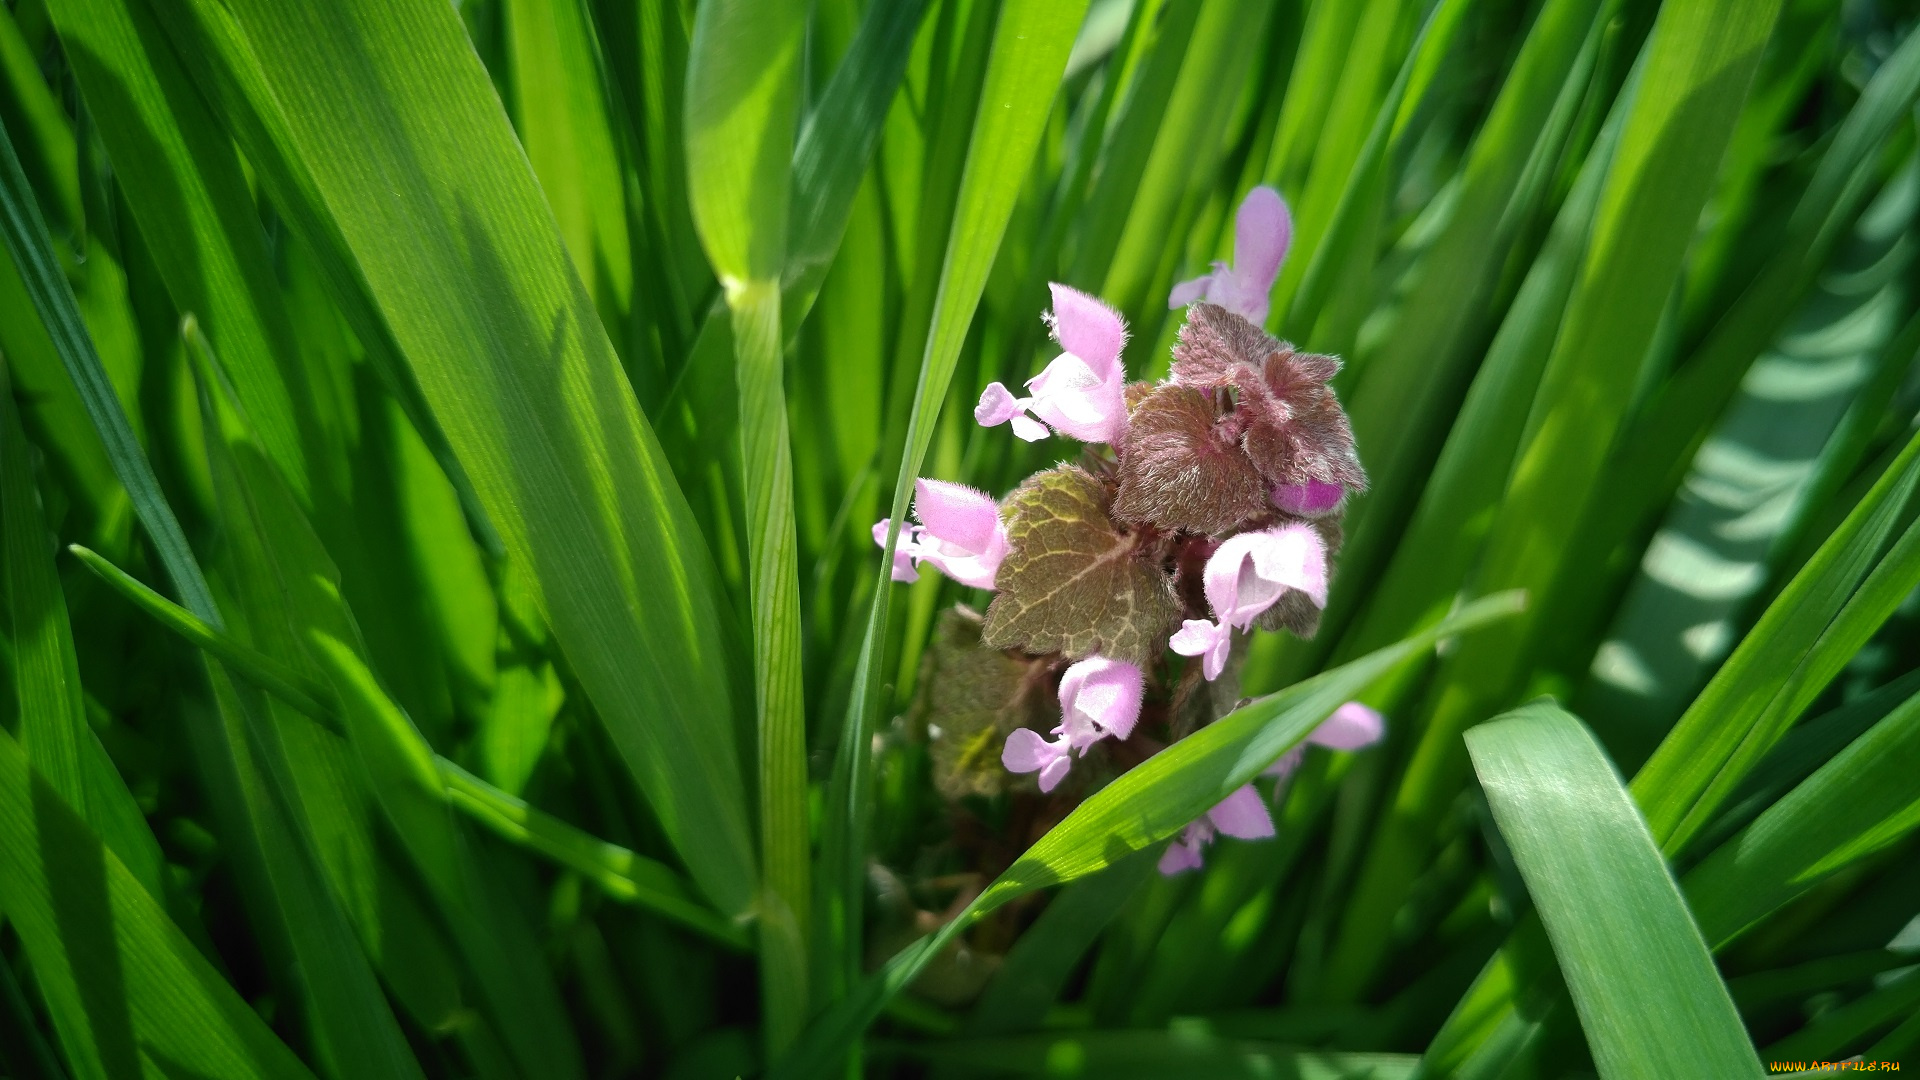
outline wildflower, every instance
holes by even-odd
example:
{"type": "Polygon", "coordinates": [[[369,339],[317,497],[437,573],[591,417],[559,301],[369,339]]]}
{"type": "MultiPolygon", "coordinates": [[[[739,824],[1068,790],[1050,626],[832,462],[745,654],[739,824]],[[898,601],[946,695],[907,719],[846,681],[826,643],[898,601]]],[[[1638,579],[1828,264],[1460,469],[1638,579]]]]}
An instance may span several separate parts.
{"type": "Polygon", "coordinates": [[[1031,396],[1017,399],[1002,383],[994,382],[985,389],[975,410],[976,421],[988,427],[1010,422],[1017,437],[1034,442],[1047,436],[1049,424],[1055,432],[1093,443],[1118,443],[1125,430],[1124,372],[1120,357],[1126,336],[1124,321],[1118,313],[1094,297],[1060,284],[1052,284],[1053,311],[1046,317],[1053,336],[1065,351],[1027,384],[1031,396]]]}
{"type": "Polygon", "coordinates": [[[1282,781],[1289,779],[1303,761],[1306,749],[1309,744],[1337,750],[1358,750],[1378,742],[1384,735],[1385,719],[1379,712],[1359,702],[1351,701],[1340,706],[1299,744],[1283,755],[1261,775],[1277,777],[1282,781]]]}
{"type": "Polygon", "coordinates": [[[1272,187],[1253,187],[1237,210],[1234,263],[1214,262],[1212,273],[1175,285],[1169,297],[1169,309],[1180,308],[1201,301],[1217,304],[1257,325],[1264,323],[1268,314],[1271,291],[1291,241],[1292,223],[1287,204],[1272,187]]]}
{"type": "MultiPolygon", "coordinates": [[[[1008,550],[1008,540],[997,502],[985,493],[960,484],[922,478],[916,482],[914,510],[922,525],[903,528],[895,550],[892,572],[893,581],[918,581],[917,566],[928,562],[960,584],[992,590],[997,571],[1008,550]]],[[[891,519],[883,519],[872,528],[875,543],[884,547],[891,519]]]]}
{"type": "Polygon", "coordinates": [[[1216,679],[1224,669],[1229,654],[1231,630],[1246,628],[1291,589],[1301,592],[1317,607],[1325,607],[1328,585],[1326,546],[1320,535],[1307,524],[1291,523],[1268,530],[1239,534],[1223,542],[1207,562],[1204,573],[1204,591],[1215,620],[1185,620],[1181,629],[1172,635],[1169,645],[1177,654],[1202,657],[1205,678],[1216,679]]]}
{"type": "Polygon", "coordinates": [[[1201,851],[1219,834],[1250,840],[1269,838],[1275,835],[1275,829],[1270,815],[1256,788],[1249,784],[1237,789],[1202,817],[1186,827],[1180,838],[1170,845],[1158,864],[1159,871],[1167,877],[1202,866],[1201,851]]]}
{"type": "Polygon", "coordinates": [[[1070,750],[1081,756],[1096,742],[1109,736],[1123,740],[1130,736],[1140,714],[1145,674],[1136,665],[1093,655],[1070,666],[1063,675],[1059,690],[1063,721],[1051,731],[1057,738],[1049,742],[1030,728],[1018,728],[1007,737],[1001,760],[1009,771],[1019,773],[1038,772],[1041,791],[1050,792],[1071,768],[1070,750]]]}

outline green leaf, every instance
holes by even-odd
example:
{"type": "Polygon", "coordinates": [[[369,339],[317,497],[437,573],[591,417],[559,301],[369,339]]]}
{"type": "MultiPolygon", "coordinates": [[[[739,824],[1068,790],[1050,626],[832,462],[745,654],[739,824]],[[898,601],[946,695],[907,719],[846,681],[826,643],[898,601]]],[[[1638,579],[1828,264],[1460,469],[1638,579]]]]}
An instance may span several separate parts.
{"type": "Polygon", "coordinates": [[[917,1059],[974,1070],[973,1075],[1126,1078],[1130,1080],[1167,1080],[1199,1076],[1231,1080],[1336,1080],[1363,1077],[1373,1080],[1405,1080],[1413,1075],[1417,1059],[1406,1055],[1307,1049],[1224,1036],[1211,1031],[1205,1021],[1182,1022],[1164,1031],[1093,1031],[991,1039],[960,1039],[928,1044],[894,1044],[883,1047],[917,1059]]]}
{"type": "Polygon", "coordinates": [[[114,470],[127,492],[185,606],[217,625],[218,617],[205,581],[175,517],[132,430],[79,313],[72,292],[58,266],[44,226],[4,125],[0,125],[0,234],[32,302],[106,449],[114,470]]]}
{"type": "Polygon", "coordinates": [[[748,555],[757,712],[760,836],[763,1034],[770,1054],[790,1044],[808,1012],[809,849],[797,546],[793,507],[793,463],[785,399],[779,282],[785,259],[791,152],[806,24],[806,5],[793,0],[772,4],[717,0],[697,9],[689,56],[686,127],[693,216],[731,308],[748,555]]]}
{"type": "Polygon", "coordinates": [[[728,913],[748,910],[757,892],[745,800],[731,726],[712,719],[733,716],[713,570],[687,509],[575,273],[545,203],[454,10],[435,3],[284,4],[247,1],[230,7],[286,120],[286,134],[312,181],[511,557],[532,569],[556,638],[668,835],[705,891],[728,913]]]}
{"type": "Polygon", "coordinates": [[[1599,746],[1577,719],[1549,705],[1536,703],[1468,731],[1466,741],[1502,837],[1507,841],[1545,926],[1603,1078],[1688,1076],[1759,1076],[1759,1061],[1691,915],[1646,824],[1599,746]]]}
{"type": "Polygon", "coordinates": [[[1912,765],[1920,751],[1920,695],[1906,700],[1689,872],[1684,881],[1690,903],[1708,940],[1717,947],[1845,867],[1901,841],[1920,825],[1920,781],[1912,765]]]}
{"type": "Polygon", "coordinates": [[[157,901],[50,785],[29,766],[25,751],[11,737],[0,731],[0,903],[19,932],[43,995],[62,1030],[76,1024],[90,1041],[66,1041],[70,1064],[81,1078],[142,1076],[154,1071],[224,1080],[312,1076],[168,919],[157,901]]]}
{"type": "MultiPolygon", "coordinates": [[[[446,758],[434,755],[447,802],[503,838],[545,856],[595,882],[610,895],[670,918],[730,947],[743,948],[745,939],[740,926],[722,918],[695,900],[691,886],[668,866],[594,837],[531,806],[519,798],[479,779],[446,758]]],[[[123,597],[160,624],[217,659],[236,675],[331,730],[344,733],[331,687],[314,682],[279,661],[213,629],[91,551],[77,546],[71,549],[84,564],[123,597]]]]}
{"type": "Polygon", "coordinates": [[[1920,481],[1920,436],[1915,437],[1880,477],[1875,486],[1766,611],[1634,778],[1634,791],[1646,810],[1648,822],[1669,853],[1677,852],[1704,827],[1732,791],[1920,579],[1920,524],[1912,524],[1883,560],[1877,557],[1920,481]]]}
{"type": "Polygon", "coordinates": [[[66,600],[54,567],[50,537],[29,458],[30,451],[0,365],[0,558],[14,692],[19,708],[18,737],[34,769],[89,825],[152,898],[164,902],[162,853],[137,803],[89,724],[66,600]]]}
{"type": "Polygon", "coordinates": [[[1139,535],[1120,532],[1109,515],[1109,493],[1104,483],[1078,466],[1064,465],[1033,476],[1005,499],[1002,509],[1010,548],[999,569],[981,640],[995,648],[1018,648],[1033,654],[1060,652],[1075,660],[1096,654],[1145,668],[1164,651],[1167,636],[1174,630],[1181,609],[1169,576],[1143,556],[1139,535]]]}

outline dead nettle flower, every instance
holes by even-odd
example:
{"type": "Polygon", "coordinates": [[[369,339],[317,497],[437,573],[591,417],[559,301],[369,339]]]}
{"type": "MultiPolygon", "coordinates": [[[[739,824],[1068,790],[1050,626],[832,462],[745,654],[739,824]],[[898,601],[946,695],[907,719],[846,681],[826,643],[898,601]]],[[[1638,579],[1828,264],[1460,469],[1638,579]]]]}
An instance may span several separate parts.
{"type": "Polygon", "coordinates": [[[1017,773],[1037,772],[1041,791],[1050,792],[1071,768],[1070,750],[1083,755],[1097,741],[1110,736],[1123,741],[1130,736],[1139,717],[1144,689],[1144,673],[1134,664],[1093,655],[1070,666],[1062,676],[1059,693],[1063,721],[1051,732],[1059,738],[1048,742],[1030,728],[1016,728],[1006,740],[1001,760],[1009,771],[1017,773]]]}
{"type": "Polygon", "coordinates": [[[1248,840],[1270,838],[1276,833],[1270,814],[1257,789],[1249,783],[1237,789],[1199,819],[1186,826],[1181,836],[1168,847],[1158,864],[1159,873],[1169,876],[1201,867],[1203,848],[1212,842],[1217,833],[1248,840]]]}
{"type": "Polygon", "coordinates": [[[1276,190],[1261,185],[1249,191],[1236,213],[1234,263],[1214,261],[1212,273],[1175,285],[1168,301],[1171,310],[1202,301],[1219,305],[1257,325],[1264,323],[1268,314],[1271,291],[1292,239],[1292,221],[1287,205],[1276,190]]]}
{"type": "MultiPolygon", "coordinates": [[[[1325,606],[1346,498],[1366,485],[1347,418],[1330,383],[1341,367],[1334,358],[1301,352],[1263,331],[1269,294],[1290,242],[1291,220],[1278,193],[1264,187],[1248,194],[1237,216],[1234,261],[1172,290],[1171,307],[1191,304],[1174,349],[1171,379],[1127,386],[1121,356],[1127,328],[1117,312],[1092,296],[1055,283],[1047,322],[1062,350],[1018,397],[997,381],[982,394],[974,416],[983,426],[1007,425],[1029,442],[1059,433],[1092,444],[1080,460],[1035,472],[999,501],[959,485],[921,480],[914,506],[920,523],[903,532],[894,577],[908,581],[928,562],[959,582],[995,591],[974,635],[932,667],[923,716],[977,716],[967,735],[952,735],[944,790],[981,791],[975,780],[953,784],[953,772],[981,764],[1002,782],[992,754],[1009,773],[1035,775],[1041,793],[1055,793],[1075,762],[1105,739],[1126,740],[1139,728],[1162,740],[1211,722],[1237,694],[1228,667],[1237,631],[1285,629],[1310,638],[1325,606]],[[1052,712],[1044,681],[1056,677],[1060,714],[1051,726],[1035,712],[1052,712]],[[982,700],[976,670],[992,674],[993,700],[982,700]],[[1168,663],[1168,648],[1199,663],[1168,663]],[[975,650],[971,661],[950,654],[962,647],[975,650]]],[[[1254,786],[1236,791],[1188,828],[1160,864],[1169,873],[1200,866],[1202,848],[1220,834],[1250,839],[1274,835],[1274,822],[1254,786]]],[[[1309,744],[1353,750],[1379,739],[1379,714],[1350,703],[1274,767],[1282,783],[1309,744]]],[[[1125,762],[1151,754],[1158,744],[1111,756],[1125,762]]],[[[887,521],[875,527],[876,542],[884,542],[887,521]]]]}
{"type": "Polygon", "coordinates": [[[1317,531],[1305,524],[1296,522],[1257,532],[1242,533],[1224,541],[1207,561],[1203,577],[1205,594],[1215,620],[1185,620],[1181,629],[1170,637],[1169,645],[1177,654],[1201,657],[1206,679],[1218,679],[1229,657],[1232,629],[1246,630],[1290,589],[1304,593],[1318,609],[1325,606],[1328,588],[1326,545],[1317,531]]]}
{"type": "Polygon", "coordinates": [[[974,414],[979,424],[990,427],[1011,421],[1015,435],[1029,442],[1047,437],[1048,429],[1086,442],[1117,444],[1125,430],[1124,372],[1120,357],[1127,336],[1122,316],[1096,298],[1058,283],[1050,285],[1054,309],[1044,317],[1064,352],[1027,384],[1031,396],[1017,399],[1001,382],[992,382],[983,392],[974,414]]]}
{"type": "Polygon", "coordinates": [[[1284,754],[1261,775],[1277,778],[1284,784],[1303,762],[1307,746],[1314,745],[1335,750],[1359,750],[1377,743],[1385,734],[1385,718],[1376,710],[1360,702],[1347,702],[1337,709],[1299,744],[1284,754]]]}
{"type": "MultiPolygon", "coordinates": [[[[922,524],[903,528],[894,553],[892,576],[894,581],[917,582],[920,563],[929,563],[960,584],[992,590],[998,569],[1008,550],[1008,539],[995,499],[966,485],[922,478],[916,482],[914,511],[922,524]]],[[[891,519],[881,519],[871,530],[875,543],[884,548],[891,519]]]]}
{"type": "MultiPolygon", "coordinates": [[[[1164,853],[1157,867],[1167,877],[1203,866],[1202,851],[1219,833],[1241,839],[1264,839],[1276,834],[1270,812],[1252,784],[1237,789],[1200,819],[1188,825],[1164,853]]],[[[1261,774],[1277,778],[1276,798],[1302,762],[1308,744],[1339,750],[1358,750],[1371,745],[1383,737],[1385,722],[1381,714],[1360,702],[1346,702],[1302,741],[1261,774]]]]}

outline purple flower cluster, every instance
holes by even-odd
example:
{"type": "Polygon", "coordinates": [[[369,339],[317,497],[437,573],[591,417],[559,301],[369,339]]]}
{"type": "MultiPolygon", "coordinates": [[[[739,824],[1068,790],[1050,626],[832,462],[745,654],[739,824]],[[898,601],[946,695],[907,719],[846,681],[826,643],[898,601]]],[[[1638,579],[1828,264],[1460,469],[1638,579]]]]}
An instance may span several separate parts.
{"type": "MultiPolygon", "coordinates": [[[[1165,650],[1187,657],[1192,687],[1228,677],[1238,640],[1257,627],[1312,635],[1326,602],[1344,500],[1365,485],[1347,420],[1330,386],[1339,361],[1298,351],[1260,328],[1293,232],[1289,211],[1277,191],[1261,186],[1247,195],[1236,218],[1235,261],[1173,288],[1169,307],[1191,307],[1175,348],[1172,377],[1161,385],[1126,384],[1122,354],[1128,335],[1121,315],[1091,295],[1054,283],[1047,325],[1062,351],[1025,385],[1023,397],[996,381],[983,392],[973,415],[983,426],[1007,425],[1026,442],[1057,435],[1111,448],[1110,455],[1089,450],[1086,467],[1064,465],[1035,475],[1003,502],[964,485],[921,479],[912,506],[918,523],[903,527],[894,553],[893,579],[912,582],[927,564],[966,586],[997,592],[982,629],[982,647],[1030,658],[1059,657],[1059,722],[1048,732],[1017,726],[1004,737],[999,761],[1014,774],[1035,774],[1041,793],[1052,793],[1096,743],[1131,739],[1148,700],[1166,698],[1165,650]]],[[[1274,835],[1274,824],[1260,793],[1248,784],[1196,821],[1167,849],[1159,868],[1168,875],[1201,866],[1201,850],[1219,834],[1251,840],[1274,835]]],[[[1267,772],[1283,788],[1308,744],[1353,751],[1379,740],[1385,727],[1378,712],[1349,702],[1267,772]]],[[[875,543],[885,545],[891,522],[873,528],[875,543]]]]}

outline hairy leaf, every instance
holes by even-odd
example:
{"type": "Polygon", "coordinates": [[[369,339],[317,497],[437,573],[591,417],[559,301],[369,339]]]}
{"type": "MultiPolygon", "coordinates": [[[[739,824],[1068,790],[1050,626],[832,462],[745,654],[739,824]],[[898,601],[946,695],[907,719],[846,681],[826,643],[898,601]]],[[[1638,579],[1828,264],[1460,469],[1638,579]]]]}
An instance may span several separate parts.
{"type": "Polygon", "coordinates": [[[936,786],[946,798],[999,794],[1006,789],[1010,775],[1001,765],[1000,755],[1006,736],[1020,726],[1049,727],[1058,714],[1047,680],[1050,664],[988,647],[981,642],[983,621],[979,614],[961,605],[942,612],[921,666],[916,716],[926,724],[936,786]]]}
{"type": "Polygon", "coordinates": [[[1169,384],[1150,392],[1131,413],[1121,463],[1120,484],[1114,507],[1115,516],[1127,522],[1146,522],[1165,528],[1220,534],[1269,508],[1261,475],[1227,428],[1216,422],[1215,405],[1197,389],[1169,384]]]}
{"type": "Polygon", "coordinates": [[[1063,465],[1031,477],[1005,501],[1010,551],[998,572],[998,592],[989,609],[983,639],[990,646],[1038,653],[1061,652],[1074,660],[1096,654],[1144,666],[1161,652],[1180,610],[1169,577],[1139,557],[1137,536],[1119,531],[1110,517],[1105,485],[1078,466],[1063,465]]]}

